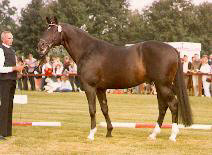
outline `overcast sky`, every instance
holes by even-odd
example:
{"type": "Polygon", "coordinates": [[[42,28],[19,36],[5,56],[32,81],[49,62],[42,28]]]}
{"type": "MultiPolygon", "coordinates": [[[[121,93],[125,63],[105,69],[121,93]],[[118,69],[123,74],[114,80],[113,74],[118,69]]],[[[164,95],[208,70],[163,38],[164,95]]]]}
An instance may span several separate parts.
{"type": "MultiPolygon", "coordinates": [[[[130,8],[132,9],[136,9],[140,10],[144,8],[146,6],[151,5],[152,2],[156,0],[129,0],[130,2],[130,6],[131,4],[130,8]]],[[[10,0],[10,3],[11,5],[16,7],[16,9],[17,7],[20,13],[20,9],[26,6],[26,4],[30,3],[31,0],[10,0]]],[[[199,4],[205,1],[212,2],[212,0],[192,0],[194,4],[199,4]]]]}

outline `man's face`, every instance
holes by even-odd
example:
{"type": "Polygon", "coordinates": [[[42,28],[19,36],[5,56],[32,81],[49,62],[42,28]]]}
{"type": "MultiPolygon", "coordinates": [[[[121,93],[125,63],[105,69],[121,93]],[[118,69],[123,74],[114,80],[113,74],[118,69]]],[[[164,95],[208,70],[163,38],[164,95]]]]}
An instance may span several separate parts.
{"type": "Polygon", "coordinates": [[[202,63],[204,63],[204,64],[208,62],[208,58],[207,57],[203,57],[202,59],[202,63]]]}
{"type": "Polygon", "coordinates": [[[50,57],[46,57],[46,61],[49,62],[50,61],[50,57]]]}
{"type": "Polygon", "coordinates": [[[194,57],[197,62],[199,60],[199,56],[197,55],[194,56],[194,57]]]}
{"type": "Polygon", "coordinates": [[[185,57],[183,58],[186,63],[188,60],[188,59],[189,58],[185,57]]]}
{"type": "Polygon", "coordinates": [[[29,59],[32,59],[33,58],[32,54],[29,54],[29,59]]]}
{"type": "Polygon", "coordinates": [[[9,46],[11,46],[13,42],[13,35],[10,33],[6,33],[5,36],[4,35],[2,42],[3,40],[3,43],[9,46]]]}

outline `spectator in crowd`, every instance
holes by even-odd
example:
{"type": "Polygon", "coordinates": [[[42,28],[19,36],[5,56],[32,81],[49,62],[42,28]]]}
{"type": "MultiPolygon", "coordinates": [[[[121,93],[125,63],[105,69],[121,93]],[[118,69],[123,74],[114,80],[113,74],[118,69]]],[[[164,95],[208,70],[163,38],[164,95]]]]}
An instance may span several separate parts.
{"type": "Polygon", "coordinates": [[[44,76],[42,76],[41,86],[41,90],[44,90],[44,87],[46,83],[45,81],[47,77],[47,76],[52,75],[53,67],[50,61],[50,57],[48,55],[45,59],[45,61],[43,65],[42,66],[42,74],[46,75],[44,76]]]}
{"type": "MultiPolygon", "coordinates": [[[[202,62],[200,70],[201,73],[209,73],[211,72],[211,68],[208,63],[208,57],[207,55],[203,55],[202,60],[202,62]]],[[[207,78],[210,78],[210,76],[204,75],[202,77],[203,88],[204,90],[204,95],[208,97],[211,97],[210,90],[210,82],[207,81],[207,78]]]]}
{"type": "Polygon", "coordinates": [[[49,92],[47,93],[58,92],[71,92],[72,90],[72,89],[71,85],[68,79],[68,74],[66,75],[62,75],[61,77],[61,81],[54,81],[50,78],[46,78],[46,83],[47,83],[44,87],[45,91],[49,92]]]}
{"type": "Polygon", "coordinates": [[[44,90],[48,92],[49,93],[55,92],[57,89],[61,87],[61,82],[59,81],[60,82],[54,81],[52,81],[54,80],[48,77],[45,79],[46,85],[44,86],[44,90]]]}
{"type": "MultiPolygon", "coordinates": [[[[34,70],[37,65],[37,61],[34,57],[33,59],[33,55],[30,53],[28,56],[28,62],[27,60],[26,64],[28,68],[28,73],[30,74],[34,74],[34,70]]],[[[35,81],[34,76],[29,76],[28,79],[29,77],[30,87],[31,85],[31,90],[35,90],[35,81]]]]}
{"type": "Polygon", "coordinates": [[[61,62],[59,57],[54,57],[53,55],[52,60],[53,74],[53,78],[52,76],[53,81],[62,81],[59,79],[61,79],[59,75],[62,74],[63,69],[63,65],[62,62],[61,62]]]}
{"type": "MultiPolygon", "coordinates": [[[[192,62],[188,61],[188,56],[186,55],[184,55],[183,60],[183,70],[184,74],[188,73],[191,69],[191,63],[192,62]]],[[[187,88],[189,80],[189,76],[186,75],[184,76],[186,87],[187,88]]]]}
{"type": "MultiPolygon", "coordinates": [[[[22,79],[23,81],[22,76],[23,78],[22,74],[24,74],[21,72],[23,71],[19,72],[18,71],[17,76],[18,90],[23,90],[23,82],[22,79]]],[[[16,57],[16,66],[24,66],[24,63],[21,57],[16,57]]]]}
{"type": "MultiPolygon", "coordinates": [[[[210,82],[210,93],[212,97],[212,76],[206,80],[209,82],[210,82]]],[[[211,71],[210,73],[212,74],[212,62],[210,63],[211,71]]],[[[212,53],[210,56],[211,62],[212,60],[212,53]]]]}
{"type": "Polygon", "coordinates": [[[210,63],[208,64],[212,66],[212,54],[210,54],[208,63],[210,63]]]}
{"type": "MultiPolygon", "coordinates": [[[[34,76],[35,84],[35,89],[39,91],[41,90],[42,77],[39,75],[37,75],[42,73],[42,65],[40,65],[38,66],[37,64],[36,68],[35,72],[34,70],[35,78],[34,76]]],[[[38,60],[37,63],[38,64],[40,64],[40,60],[38,60]]]]}
{"type": "Polygon", "coordinates": [[[71,84],[70,83],[68,74],[66,75],[61,76],[61,85],[57,90],[56,88],[55,92],[71,92],[72,90],[71,84]]]}
{"type": "Polygon", "coordinates": [[[23,77],[22,75],[23,89],[24,90],[28,90],[28,76],[26,76],[28,73],[28,68],[26,64],[26,63],[28,60],[29,59],[24,59],[23,57],[23,61],[25,66],[22,72],[24,75],[23,77]]]}
{"type": "Polygon", "coordinates": [[[63,68],[63,73],[65,70],[69,71],[70,61],[70,60],[69,56],[65,56],[64,59],[64,64],[63,62],[64,67],[63,68]]]}
{"type": "Polygon", "coordinates": [[[63,66],[62,62],[61,62],[59,57],[57,57],[56,60],[55,64],[53,66],[53,73],[56,77],[57,81],[60,82],[61,81],[61,77],[63,70],[63,66]]]}
{"type": "MultiPolygon", "coordinates": [[[[199,71],[201,63],[199,59],[199,55],[197,54],[196,53],[193,57],[192,65],[191,66],[191,70],[193,73],[197,73],[199,71]]],[[[193,84],[194,94],[196,96],[198,96],[198,75],[192,75],[192,80],[193,84]]]]}
{"type": "Polygon", "coordinates": [[[73,74],[77,74],[77,67],[73,60],[71,58],[69,66],[69,70],[68,70],[70,75],[69,78],[70,83],[72,88],[72,91],[75,92],[76,91],[75,86],[76,75],[75,77],[73,74]]]}

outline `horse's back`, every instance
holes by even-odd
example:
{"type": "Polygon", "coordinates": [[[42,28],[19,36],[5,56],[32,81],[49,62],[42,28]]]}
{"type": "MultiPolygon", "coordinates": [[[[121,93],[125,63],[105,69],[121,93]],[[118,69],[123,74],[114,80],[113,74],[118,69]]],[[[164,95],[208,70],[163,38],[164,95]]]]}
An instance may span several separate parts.
{"type": "Polygon", "coordinates": [[[167,77],[172,80],[174,78],[176,71],[177,59],[177,55],[175,49],[168,45],[163,43],[152,41],[147,42],[139,43],[129,47],[123,47],[109,46],[105,44],[99,45],[94,52],[93,50],[86,59],[84,67],[81,72],[90,85],[101,88],[123,88],[132,87],[140,84],[146,81],[150,82],[159,80],[162,81],[167,79],[167,77]]]}

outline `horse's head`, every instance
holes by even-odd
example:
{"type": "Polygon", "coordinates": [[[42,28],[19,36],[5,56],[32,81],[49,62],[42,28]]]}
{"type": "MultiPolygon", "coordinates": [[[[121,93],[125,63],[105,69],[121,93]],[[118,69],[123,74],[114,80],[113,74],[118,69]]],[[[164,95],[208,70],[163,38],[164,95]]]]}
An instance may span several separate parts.
{"type": "Polygon", "coordinates": [[[40,56],[46,55],[51,48],[58,45],[61,45],[62,39],[62,26],[58,24],[57,18],[56,17],[49,19],[51,18],[46,17],[46,18],[48,25],[48,29],[44,31],[44,33],[40,40],[38,44],[38,52],[40,56]]]}

